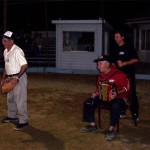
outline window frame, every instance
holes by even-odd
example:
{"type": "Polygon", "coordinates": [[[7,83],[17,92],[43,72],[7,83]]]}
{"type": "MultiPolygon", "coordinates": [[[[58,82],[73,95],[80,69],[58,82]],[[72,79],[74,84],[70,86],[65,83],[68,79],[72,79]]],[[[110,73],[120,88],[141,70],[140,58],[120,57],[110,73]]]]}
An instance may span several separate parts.
{"type": "Polygon", "coordinates": [[[63,36],[62,34],[63,40],[63,52],[72,52],[76,51],[81,52],[95,52],[95,32],[93,31],[63,31],[63,36]],[[91,50],[87,49],[90,47],[91,44],[91,50]],[[79,47],[84,47],[80,49],[79,47]]]}
{"type": "MultiPolygon", "coordinates": [[[[141,29],[139,29],[139,50],[144,52],[144,51],[150,52],[150,44],[149,44],[149,48],[147,48],[147,41],[150,41],[150,36],[148,36],[147,32],[149,30],[149,35],[150,35],[150,27],[141,28],[141,29]],[[144,33],[144,39],[142,37],[144,33]],[[148,39],[147,37],[149,37],[149,40],[148,39]],[[142,46],[143,43],[145,44],[142,46]],[[143,32],[145,32],[143,33],[143,32]],[[144,41],[143,40],[144,40],[144,41]]],[[[138,40],[137,41],[138,41],[138,40]]]]}

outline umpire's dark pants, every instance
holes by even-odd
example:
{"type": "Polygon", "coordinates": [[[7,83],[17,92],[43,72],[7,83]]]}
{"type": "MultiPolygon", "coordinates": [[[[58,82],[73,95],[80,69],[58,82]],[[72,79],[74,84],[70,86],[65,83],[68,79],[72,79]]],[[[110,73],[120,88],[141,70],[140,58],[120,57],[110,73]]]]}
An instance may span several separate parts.
{"type": "Polygon", "coordinates": [[[130,88],[131,92],[130,95],[131,93],[131,112],[133,119],[135,114],[137,118],[139,115],[139,106],[138,99],[136,93],[136,86],[135,75],[133,74],[134,75],[130,75],[130,82],[131,90],[130,88]]]}
{"type": "MultiPolygon", "coordinates": [[[[96,108],[98,108],[103,102],[104,104],[104,102],[100,100],[98,96],[93,99],[94,98],[88,98],[84,101],[83,106],[83,121],[88,122],[95,122],[95,112],[96,108]]],[[[121,112],[124,102],[124,100],[122,99],[116,99],[112,100],[110,103],[109,101],[110,105],[110,125],[112,126],[116,126],[117,122],[118,123],[121,112]]]]}

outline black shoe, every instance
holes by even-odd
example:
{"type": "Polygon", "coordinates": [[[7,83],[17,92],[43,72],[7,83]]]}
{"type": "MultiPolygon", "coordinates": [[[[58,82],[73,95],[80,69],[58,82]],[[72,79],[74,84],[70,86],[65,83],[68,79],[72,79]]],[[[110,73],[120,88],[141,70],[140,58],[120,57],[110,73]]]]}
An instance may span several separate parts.
{"type": "Polygon", "coordinates": [[[121,114],[120,117],[121,119],[125,119],[126,117],[126,115],[125,114],[121,114]]]}
{"type": "Polygon", "coordinates": [[[86,126],[81,128],[80,131],[80,132],[84,132],[82,133],[87,132],[97,132],[97,126],[96,125],[94,126],[88,125],[86,126]]]}
{"type": "Polygon", "coordinates": [[[12,129],[17,130],[19,131],[20,130],[26,129],[28,126],[28,122],[26,123],[18,124],[17,126],[12,129]]]}
{"type": "Polygon", "coordinates": [[[139,119],[137,114],[134,114],[132,117],[132,121],[135,126],[137,126],[138,122],[139,124],[139,119]]]}
{"type": "Polygon", "coordinates": [[[9,122],[13,123],[18,121],[18,118],[13,118],[8,117],[4,118],[0,121],[4,123],[9,123],[9,122]]]}
{"type": "Polygon", "coordinates": [[[122,111],[120,115],[120,119],[125,119],[126,118],[126,114],[125,111],[122,111]]]}
{"type": "Polygon", "coordinates": [[[110,141],[112,141],[115,137],[115,133],[116,132],[112,131],[107,130],[105,134],[105,140],[110,141]]]}

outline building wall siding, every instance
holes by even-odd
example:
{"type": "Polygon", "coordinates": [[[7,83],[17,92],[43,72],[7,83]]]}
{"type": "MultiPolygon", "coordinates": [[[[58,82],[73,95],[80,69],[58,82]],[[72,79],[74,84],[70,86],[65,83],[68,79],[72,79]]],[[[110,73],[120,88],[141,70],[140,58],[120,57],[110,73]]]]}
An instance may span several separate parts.
{"type": "Polygon", "coordinates": [[[63,69],[63,68],[68,69],[72,69],[91,70],[96,70],[97,68],[94,62],[92,61],[100,55],[102,54],[102,34],[102,24],[98,23],[97,24],[91,23],[93,24],[84,23],[80,23],[76,24],[68,23],[67,24],[63,23],[64,24],[56,24],[56,63],[56,67],[59,68],[63,69]],[[82,32],[86,31],[90,32],[94,32],[94,38],[95,48],[94,46],[95,51],[94,52],[82,51],[63,51],[63,31],[77,31],[82,32]]]}

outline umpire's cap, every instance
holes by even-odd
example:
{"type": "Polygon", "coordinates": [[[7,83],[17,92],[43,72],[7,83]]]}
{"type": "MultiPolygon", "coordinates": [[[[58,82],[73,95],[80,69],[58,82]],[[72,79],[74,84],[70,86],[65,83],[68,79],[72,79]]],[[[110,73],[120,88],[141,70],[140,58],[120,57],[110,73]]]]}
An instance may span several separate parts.
{"type": "Polygon", "coordinates": [[[101,56],[99,56],[96,60],[95,58],[94,62],[104,61],[108,61],[106,62],[112,63],[111,58],[107,55],[103,55],[101,56]]]}
{"type": "Polygon", "coordinates": [[[15,38],[14,33],[11,31],[7,31],[3,34],[3,38],[4,37],[8,39],[13,39],[14,41],[15,38]]]}

